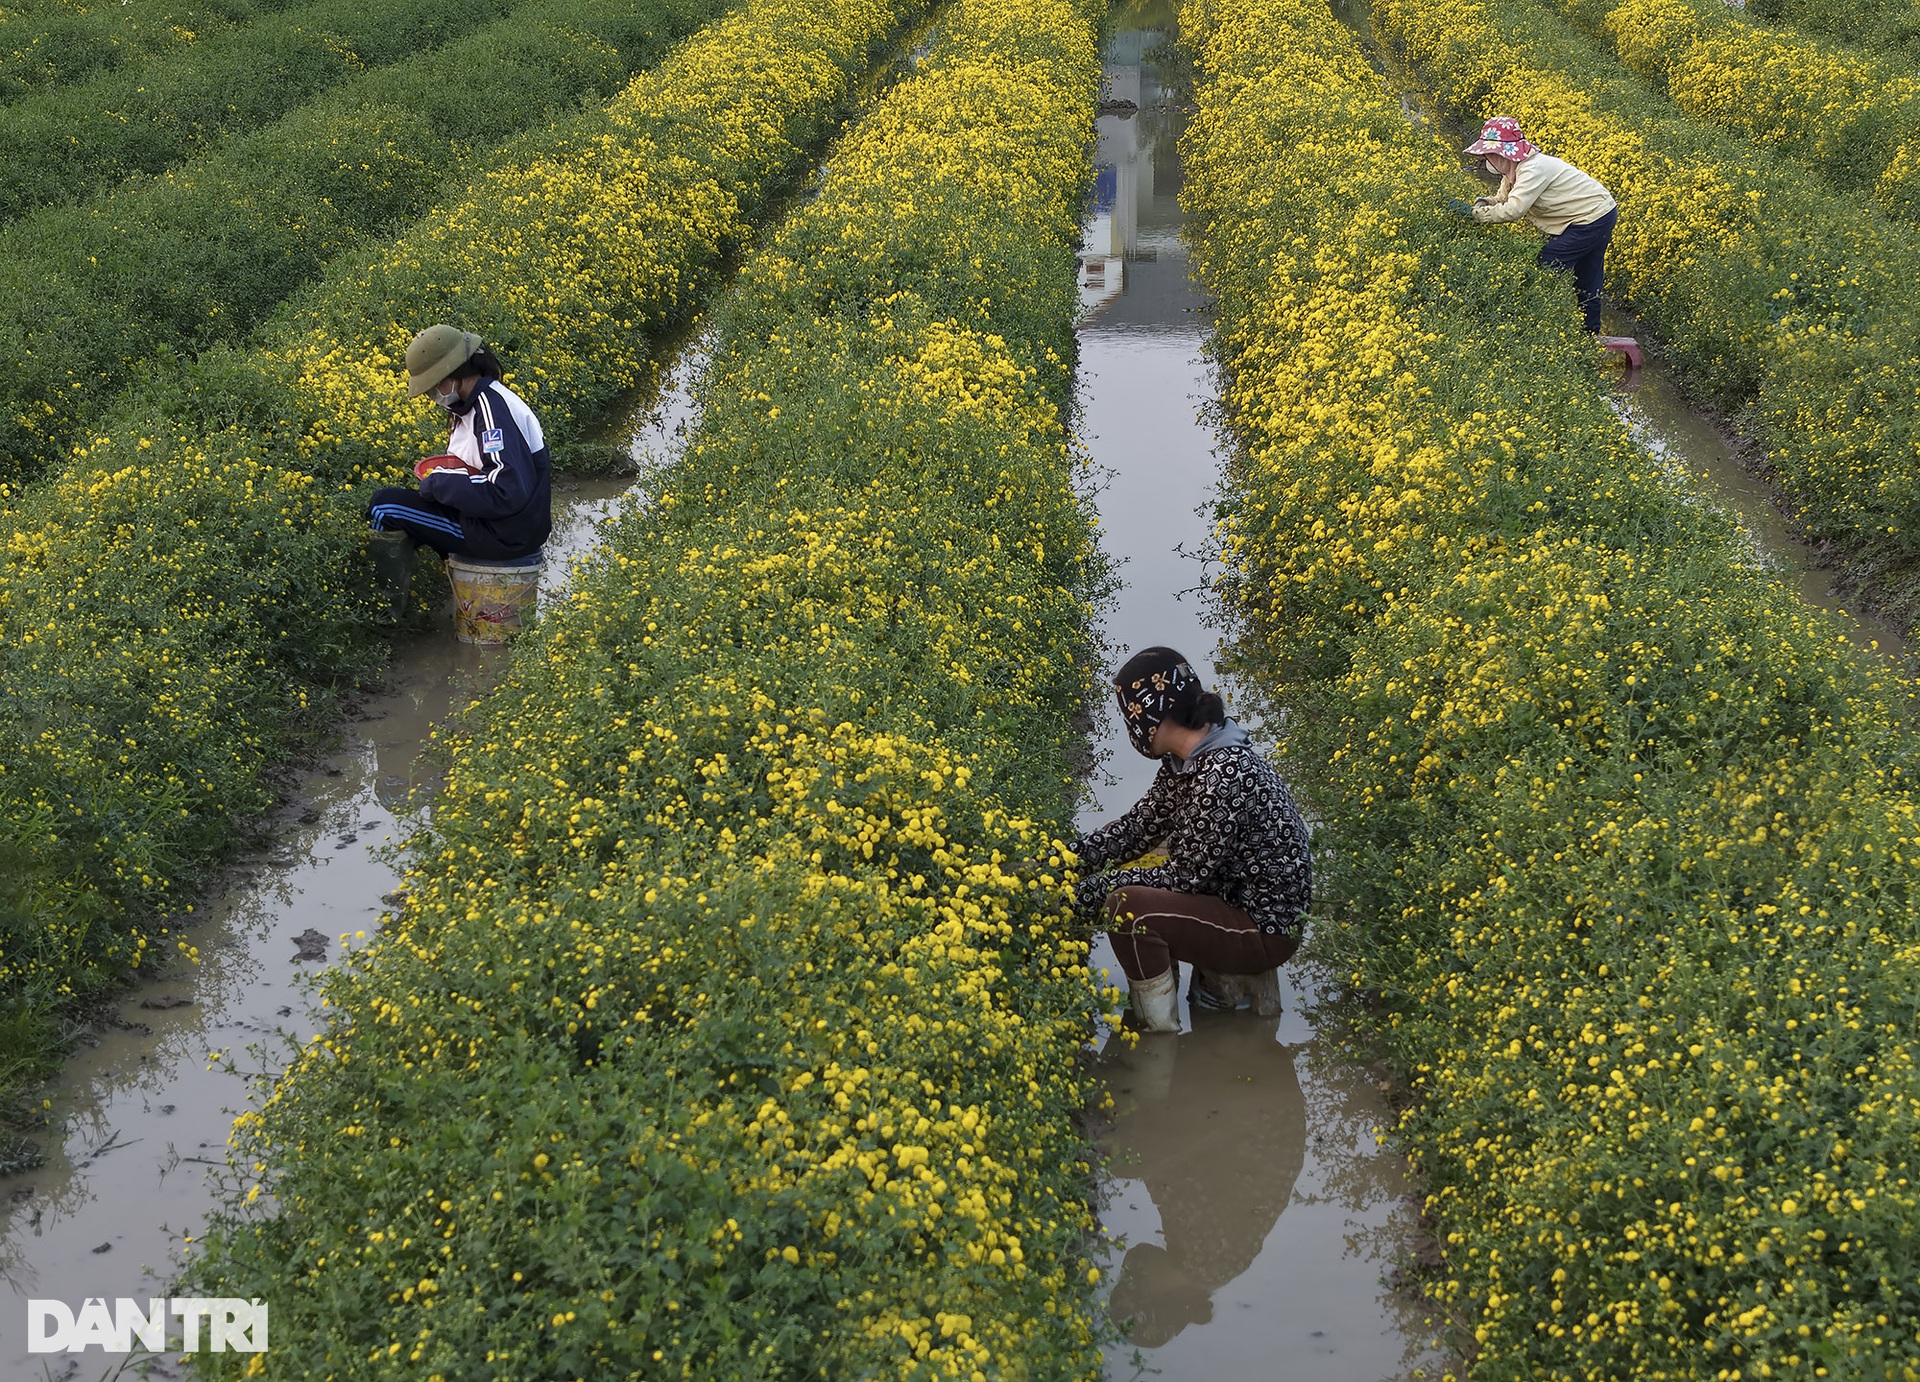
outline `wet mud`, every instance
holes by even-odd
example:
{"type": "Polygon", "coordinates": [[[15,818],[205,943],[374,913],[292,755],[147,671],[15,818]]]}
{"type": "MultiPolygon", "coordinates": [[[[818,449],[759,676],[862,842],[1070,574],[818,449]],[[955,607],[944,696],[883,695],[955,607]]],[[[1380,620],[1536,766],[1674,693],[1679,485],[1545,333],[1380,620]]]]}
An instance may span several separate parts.
{"type": "MultiPolygon", "coordinates": [[[[1741,442],[1687,400],[1680,386],[1654,357],[1640,369],[1622,375],[1613,404],[1637,442],[1664,465],[1695,499],[1735,518],[1757,564],[1773,572],[1806,604],[1832,612],[1857,648],[1904,666],[1911,651],[1898,625],[1876,613],[1857,609],[1841,589],[1842,573],[1824,563],[1820,550],[1800,537],[1779,503],[1778,490],[1750,464],[1741,442]]],[[[1612,334],[1637,335],[1637,324],[1626,314],[1612,313],[1606,329],[1612,334]]]]}

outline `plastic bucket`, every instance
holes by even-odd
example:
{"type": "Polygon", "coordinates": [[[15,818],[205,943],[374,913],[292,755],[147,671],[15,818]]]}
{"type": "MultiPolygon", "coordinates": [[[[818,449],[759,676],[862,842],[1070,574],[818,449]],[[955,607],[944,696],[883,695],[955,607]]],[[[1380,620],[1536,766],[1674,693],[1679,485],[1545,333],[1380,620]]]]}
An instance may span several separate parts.
{"type": "Polygon", "coordinates": [[[462,643],[498,646],[521,627],[534,608],[544,563],[541,555],[514,563],[488,562],[452,555],[445,561],[455,600],[455,633],[462,643]]]}

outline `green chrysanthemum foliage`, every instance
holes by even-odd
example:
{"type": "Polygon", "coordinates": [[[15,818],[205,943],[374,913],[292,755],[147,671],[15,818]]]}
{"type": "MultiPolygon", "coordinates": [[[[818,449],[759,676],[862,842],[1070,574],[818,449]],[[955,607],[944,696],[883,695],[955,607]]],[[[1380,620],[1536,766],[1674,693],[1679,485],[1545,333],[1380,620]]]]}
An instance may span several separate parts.
{"type": "Polygon", "coordinates": [[[414,851],[406,908],[326,986],[333,1022],[237,1129],[236,1166],[263,1165],[273,1213],[235,1209],[192,1274],[206,1289],[271,1297],[276,1337],[304,1341],[280,1366],[356,1378],[410,1375],[1059,1378],[1096,1376],[1082,1054],[1098,1002],[1060,873],[1043,868],[1069,818],[1074,713],[1085,701],[1094,550],[1064,426],[1076,224],[1099,72],[1091,17],[1067,4],[964,0],[942,15],[931,55],[833,150],[816,194],[750,262],[715,320],[718,342],[690,449],[577,572],[568,599],[517,648],[513,674],[452,739],[450,778],[414,851]]]}
{"type": "MultiPolygon", "coordinates": [[[[1415,1096],[1396,1132],[1421,1171],[1445,1261],[1426,1289],[1462,1329],[1468,1376],[1483,1379],[1906,1377],[1920,1302],[1910,1249],[1920,1175],[1916,745],[1902,702],[1910,688],[1756,562],[1739,532],[1626,434],[1565,279],[1538,271],[1527,239],[1453,218],[1444,202],[1471,189],[1455,153],[1405,121],[1351,34],[1308,0],[1207,0],[1182,17],[1205,76],[1185,153],[1197,265],[1216,294],[1225,409],[1243,450],[1225,507],[1223,593],[1243,624],[1232,660],[1283,708],[1284,749],[1319,813],[1327,898],[1309,952],[1382,1004],[1364,1022],[1405,1067],[1415,1096]]],[[[1454,9],[1425,6],[1424,37],[1443,49],[1454,9]]]]}

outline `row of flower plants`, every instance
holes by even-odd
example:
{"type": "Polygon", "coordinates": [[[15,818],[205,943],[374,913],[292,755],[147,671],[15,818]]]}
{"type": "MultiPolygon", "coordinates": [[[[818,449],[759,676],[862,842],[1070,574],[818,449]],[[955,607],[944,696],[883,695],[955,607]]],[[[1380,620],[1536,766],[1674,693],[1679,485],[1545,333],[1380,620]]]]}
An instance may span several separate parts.
{"type": "Polygon", "coordinates": [[[1920,66],[1920,14],[1909,0],[1855,0],[1845,5],[1834,5],[1825,0],[1749,0],[1745,8],[1754,18],[1856,47],[1905,66],[1910,71],[1920,66]]]}
{"type": "Polygon", "coordinates": [[[1598,176],[1622,203],[1621,218],[1608,255],[1609,287],[1665,337],[1661,347],[1694,387],[1754,432],[1808,536],[1849,559],[1875,597],[1906,623],[1920,615],[1920,586],[1913,574],[1920,551],[1920,471],[1912,462],[1920,437],[1920,307],[1909,287],[1920,277],[1920,229],[1888,219],[1861,197],[1836,192],[1798,164],[1682,115],[1556,15],[1526,0],[1378,0],[1372,10],[1374,29],[1402,53],[1448,111],[1469,124],[1496,112],[1515,115],[1542,147],[1598,176]]]}
{"type": "Polygon", "coordinates": [[[271,124],[154,179],[140,179],[76,206],[45,209],[0,230],[0,479],[31,480],[87,440],[88,429],[132,381],[219,342],[242,339],[298,287],[318,277],[333,258],[358,246],[384,241],[442,196],[465,190],[474,158],[588,100],[604,100],[723,8],[722,0],[483,0],[478,7],[501,15],[441,47],[369,73],[271,124]]]}
{"type": "Polygon", "coordinates": [[[470,187],[386,247],[344,257],[243,345],[213,347],[131,396],[91,447],[43,484],[5,496],[6,560],[0,578],[0,842],[19,901],[0,917],[0,990],[17,1049],[49,1051],[48,1019],[140,968],[229,848],[236,828],[273,800],[279,768],[327,722],[340,694],[382,658],[362,512],[366,496],[445,440],[429,405],[406,399],[400,361],[413,332],[433,321],[459,322],[494,344],[560,449],[654,376],[661,337],[698,305],[772,199],[806,172],[878,48],[916,11],[903,0],[759,0],[708,27],[610,102],[520,140],[470,187]]]}
{"type": "Polygon", "coordinates": [[[1355,41],[1315,0],[1195,0],[1181,18],[1202,74],[1184,185],[1200,275],[1215,294],[1224,413],[1239,442],[1223,501],[1223,598],[1239,622],[1229,662],[1277,704],[1284,752],[1319,811],[1329,898],[1317,915],[1310,952],[1378,1004],[1353,1017],[1407,1071],[1412,1095],[1395,1133],[1420,1170],[1443,1263],[1424,1279],[1431,1299],[1459,1325],[1465,1375],[1481,1379],[1910,1378],[1920,1349],[1913,1227],[1920,1209],[1920,921],[1916,749],[1897,677],[1757,564],[1733,523],[1627,436],[1564,277],[1540,272],[1524,239],[1459,221],[1443,208],[1471,186],[1453,150],[1410,125],[1355,41]]]}
{"type": "Polygon", "coordinates": [[[1075,239],[1100,72],[1092,16],[1070,0],[960,0],[940,14],[926,58],[835,146],[815,196],[749,261],[712,322],[716,345],[689,448],[575,573],[565,601],[516,647],[509,681],[470,713],[448,741],[450,776],[412,850],[404,906],[322,986],[331,1022],[236,1128],[234,1166],[267,1193],[238,1197],[190,1270],[194,1290],[272,1299],[276,1348],[257,1371],[305,1377],[1093,1378],[1102,1372],[1093,1302],[1085,1044],[1100,1001],[1062,877],[1044,869],[1072,812],[1076,712],[1086,703],[1095,550],[1069,444],[1075,239]]]}
{"type": "Polygon", "coordinates": [[[17,0],[0,9],[0,105],[15,102],[39,90],[133,65],[299,4],[303,0],[190,0],[186,3],[138,4],[76,3],[72,0],[17,0]]]}
{"type": "Polygon", "coordinates": [[[1752,23],[1721,0],[1555,0],[1563,12],[1606,41],[1632,70],[1654,81],[1688,115],[1733,130],[1815,167],[1841,188],[1871,193],[1891,215],[1920,220],[1920,78],[1909,68],[1836,43],[1752,23]]]}
{"type": "Polygon", "coordinates": [[[370,7],[351,0],[323,0],[315,5],[219,34],[137,67],[39,94],[8,109],[0,125],[0,154],[10,172],[0,191],[0,219],[12,219],[38,206],[72,201],[138,173],[156,173],[204,150],[226,137],[267,124],[358,75],[432,49],[513,11],[513,0],[400,0],[386,7],[370,7]]]}

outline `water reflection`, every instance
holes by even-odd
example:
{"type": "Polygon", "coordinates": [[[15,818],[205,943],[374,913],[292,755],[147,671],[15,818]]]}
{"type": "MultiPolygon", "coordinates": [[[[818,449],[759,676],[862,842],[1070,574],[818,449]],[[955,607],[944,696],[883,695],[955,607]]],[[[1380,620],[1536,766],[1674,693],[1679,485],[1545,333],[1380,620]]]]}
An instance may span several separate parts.
{"type": "MultiPolygon", "coordinates": [[[[411,645],[388,668],[388,695],[366,715],[355,767],[367,777],[374,800],[396,816],[404,815],[436,792],[442,780],[441,766],[433,754],[422,755],[423,735],[452,718],[486,694],[504,677],[509,661],[500,648],[458,643],[449,627],[436,627],[432,632],[416,635],[411,645]]],[[[543,577],[543,598],[554,578],[551,568],[543,577]]]]}
{"type": "Polygon", "coordinates": [[[1158,1241],[1133,1241],[1126,1252],[1108,1308],[1114,1319],[1130,1321],[1129,1339],[1138,1346],[1156,1349],[1187,1327],[1212,1320],[1214,1294],[1251,1268],[1291,1196],[1305,1156],[1306,1106],[1291,1051],[1275,1043],[1275,1020],[1228,1018],[1203,1021],[1183,1038],[1144,1038],[1130,1050],[1116,1042],[1108,1046],[1106,1079],[1116,1103],[1114,1131],[1107,1144],[1114,1176],[1126,1178],[1119,1197],[1125,1199],[1131,1186],[1143,1187],[1159,1215],[1158,1241]]]}
{"type": "Polygon", "coordinates": [[[302,781],[298,798],[273,824],[267,847],[237,863],[241,874],[230,891],[199,911],[191,936],[201,959],[137,985],[67,1063],[52,1096],[46,1166],[0,1180],[0,1332],[0,1375],[41,1375],[24,1354],[25,1299],[158,1294],[174,1270],[183,1232],[197,1231],[212,1200],[206,1172],[224,1164],[228,1128],[249,1090],[221,1054],[244,1072],[258,1063],[251,1047],[271,1061],[318,1029],[302,979],[320,966],[300,957],[302,936],[335,959],[342,937],[377,925],[381,896],[399,881],[383,850],[400,833],[395,814],[413,777],[408,766],[428,728],[458,699],[447,676],[434,670],[432,657],[460,658],[450,633],[395,659],[390,688],[346,728],[344,745],[302,781]]]}
{"type": "Polygon", "coordinates": [[[1201,302],[1189,279],[1178,202],[1182,176],[1176,145],[1185,123],[1185,105],[1163,85],[1156,57],[1165,50],[1170,30],[1125,28],[1114,31],[1108,45],[1102,115],[1096,123],[1095,191],[1081,239],[1083,329],[1104,332],[1125,331],[1200,336],[1203,324],[1196,314],[1201,302]]]}
{"type": "MultiPolygon", "coordinates": [[[[1383,1286],[1382,1277],[1407,1255],[1417,1215],[1400,1161],[1383,1153],[1372,1128],[1390,1119],[1376,1088],[1317,1038],[1291,966],[1282,1018],[1183,1013],[1184,1034],[1107,1045],[1100,1070],[1116,1106],[1099,1139],[1110,1158],[1101,1221],[1125,1245],[1104,1265],[1113,1284],[1108,1313],[1129,1325],[1128,1339],[1108,1356],[1114,1377],[1142,1368],[1169,1379],[1277,1374],[1340,1382],[1423,1375],[1427,1354],[1418,1311],[1383,1286]]],[[[1189,278],[1178,202],[1183,104],[1166,64],[1174,20],[1166,7],[1136,6],[1117,15],[1106,54],[1106,92],[1098,123],[1096,190],[1083,236],[1080,347],[1083,440],[1104,486],[1096,497],[1107,554],[1117,562],[1121,588],[1103,615],[1110,658],[1154,643],[1179,647],[1210,683],[1215,642],[1204,567],[1219,480],[1212,430],[1200,418],[1212,395],[1202,300],[1189,278]]],[[[1126,809],[1146,788],[1156,767],[1120,741],[1081,826],[1088,829],[1126,809]]],[[[1103,944],[1094,961],[1124,981],[1103,944]]]]}

